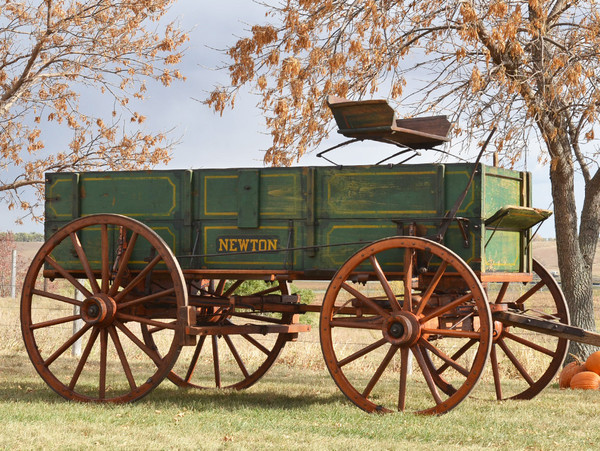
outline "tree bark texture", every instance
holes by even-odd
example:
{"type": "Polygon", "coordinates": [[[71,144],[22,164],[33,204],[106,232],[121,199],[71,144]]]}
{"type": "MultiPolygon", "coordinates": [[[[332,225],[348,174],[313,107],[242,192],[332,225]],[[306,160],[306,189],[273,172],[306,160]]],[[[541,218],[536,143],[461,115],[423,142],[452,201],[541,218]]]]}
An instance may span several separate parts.
{"type": "MultiPolygon", "coordinates": [[[[574,167],[570,158],[555,158],[550,166],[550,175],[554,205],[554,215],[558,260],[563,290],[570,310],[572,325],[595,332],[592,275],[592,264],[598,238],[598,232],[582,229],[593,227],[592,217],[597,215],[598,194],[591,200],[587,195],[582,213],[581,234],[578,230],[578,217],[574,186],[574,167]],[[591,211],[595,206],[597,211],[591,211]]],[[[584,359],[594,350],[594,346],[571,342],[569,352],[584,359]]]]}

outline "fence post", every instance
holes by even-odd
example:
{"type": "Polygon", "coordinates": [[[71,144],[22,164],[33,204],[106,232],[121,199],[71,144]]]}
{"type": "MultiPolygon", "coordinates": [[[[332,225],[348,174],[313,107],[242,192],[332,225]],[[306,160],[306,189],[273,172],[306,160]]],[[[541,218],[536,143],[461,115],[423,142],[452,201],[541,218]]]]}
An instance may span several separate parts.
{"type": "MultiPolygon", "coordinates": [[[[73,357],[80,357],[82,352],[81,349],[81,338],[80,338],[74,342],[72,346],[71,353],[73,357]]],[[[73,322],[73,334],[75,334],[81,329],[84,321],[80,318],[73,322]]],[[[81,301],[83,300],[83,296],[76,287],[74,290],[74,295],[75,299],[81,301]]],[[[74,304],[73,309],[73,315],[80,315],[80,307],[74,304]]]]}
{"type": "Polygon", "coordinates": [[[14,300],[16,297],[16,279],[17,257],[17,250],[13,248],[12,252],[12,256],[11,283],[11,296],[14,300]]]}

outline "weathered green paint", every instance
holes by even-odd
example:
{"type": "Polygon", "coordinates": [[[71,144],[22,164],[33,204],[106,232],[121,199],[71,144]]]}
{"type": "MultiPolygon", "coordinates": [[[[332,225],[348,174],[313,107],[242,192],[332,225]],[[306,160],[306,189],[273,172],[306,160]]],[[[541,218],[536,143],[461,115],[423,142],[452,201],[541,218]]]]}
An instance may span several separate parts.
{"type": "MultiPolygon", "coordinates": [[[[474,164],[424,164],[391,167],[387,166],[322,167],[141,171],[47,175],[46,230],[48,234],[78,215],[108,212],[131,216],[149,225],[163,237],[178,256],[184,269],[253,269],[334,272],[359,247],[374,240],[403,233],[411,223],[418,223],[421,232],[431,236],[437,232],[442,216],[453,207],[469,180],[474,164]],[[313,248],[309,249],[284,251],[289,248],[313,248]]],[[[480,165],[470,189],[456,215],[467,219],[464,230],[468,242],[456,222],[451,223],[443,243],[456,252],[476,270],[485,273],[497,271],[528,271],[531,259],[527,241],[530,231],[516,229],[509,224],[497,230],[485,226],[485,220],[505,205],[530,206],[530,176],[526,173],[480,165]]],[[[400,271],[402,258],[392,252],[381,259],[387,270],[400,271]]],[[[81,239],[87,252],[99,252],[99,236],[91,232],[81,239]]],[[[57,250],[58,259],[78,265],[75,255],[63,255],[57,250]]],[[[141,264],[148,251],[140,248],[138,257],[141,264]]]]}
{"type": "Polygon", "coordinates": [[[238,227],[243,228],[257,228],[259,225],[259,220],[260,178],[260,174],[258,170],[243,170],[238,173],[237,187],[238,199],[238,227]]]}

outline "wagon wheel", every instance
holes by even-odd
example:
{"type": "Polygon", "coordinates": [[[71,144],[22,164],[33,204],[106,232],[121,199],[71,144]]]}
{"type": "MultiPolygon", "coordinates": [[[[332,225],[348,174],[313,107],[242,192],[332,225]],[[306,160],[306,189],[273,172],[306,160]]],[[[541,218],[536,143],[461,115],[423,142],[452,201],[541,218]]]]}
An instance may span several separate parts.
{"type": "MultiPolygon", "coordinates": [[[[181,387],[205,389],[211,388],[235,389],[240,390],[252,386],[269,370],[285,345],[290,339],[290,334],[280,333],[276,337],[272,334],[262,335],[239,334],[208,335],[199,337],[196,346],[184,348],[175,366],[168,376],[169,380],[181,387]]],[[[233,313],[229,305],[229,298],[244,281],[240,280],[229,281],[224,279],[206,280],[191,282],[190,305],[197,304],[197,325],[212,325],[219,324],[225,326],[236,324],[290,324],[293,319],[293,314],[278,314],[255,312],[238,305],[233,313]],[[215,300],[215,306],[210,305],[211,300],[215,300]]],[[[252,294],[259,296],[279,291],[283,294],[289,294],[286,282],[281,282],[271,288],[252,294]]],[[[145,336],[148,344],[153,344],[153,335],[147,332],[145,336]]]]}
{"type": "Polygon", "coordinates": [[[26,349],[36,369],[44,381],[59,394],[69,400],[104,402],[125,402],[137,400],[147,394],[167,376],[180,351],[180,328],[176,319],[177,308],[187,305],[187,294],[182,272],[169,247],[152,229],[135,220],[120,215],[102,214],[76,219],[59,230],[42,246],[33,260],[25,279],[21,304],[21,326],[26,349]],[[162,328],[158,352],[144,344],[139,325],[162,328]],[[168,278],[171,288],[161,293],[148,295],[145,285],[155,278],[168,278]],[[69,349],[76,343],[81,344],[81,356],[73,356],[69,349]],[[43,279],[44,266],[56,280],[43,279]]]}
{"type": "MultiPolygon", "coordinates": [[[[534,397],[550,383],[560,369],[568,350],[568,340],[514,327],[505,326],[496,322],[493,344],[491,354],[491,365],[497,399],[530,399],[534,397]]],[[[539,262],[533,259],[533,272],[540,279],[528,284],[506,282],[488,286],[488,294],[491,302],[505,306],[511,311],[535,318],[554,321],[569,325],[569,312],[564,296],[557,282],[539,262]]]]}
{"type": "Polygon", "coordinates": [[[375,242],[363,248],[347,260],[335,275],[326,292],[320,318],[320,338],[325,361],[334,380],[345,395],[358,406],[369,412],[410,411],[427,414],[441,414],[453,408],[467,396],[479,379],[490,351],[492,336],[490,311],[483,288],[474,273],[462,259],[443,246],[422,238],[410,237],[392,237],[375,242]],[[447,380],[454,387],[449,394],[439,391],[437,384],[447,380]],[[416,364],[413,374],[409,374],[409,354],[413,354],[416,364]],[[428,269],[419,267],[423,261],[428,261],[428,269]],[[370,282],[356,284],[351,281],[365,281],[368,275],[370,282]],[[470,352],[460,352],[467,345],[470,352]],[[401,284],[392,279],[403,280],[401,284]]]}

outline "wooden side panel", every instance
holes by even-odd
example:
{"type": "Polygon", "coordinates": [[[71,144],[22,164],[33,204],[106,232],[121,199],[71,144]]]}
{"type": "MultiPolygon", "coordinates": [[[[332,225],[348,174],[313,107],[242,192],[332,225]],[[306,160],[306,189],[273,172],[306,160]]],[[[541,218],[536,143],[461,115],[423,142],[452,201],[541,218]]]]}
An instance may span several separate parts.
{"type": "Polygon", "coordinates": [[[46,174],[45,181],[45,216],[46,224],[56,222],[67,222],[75,218],[79,217],[79,192],[78,188],[79,180],[79,173],[58,173],[56,174],[46,174]]]}
{"type": "Polygon", "coordinates": [[[309,202],[308,168],[265,168],[261,169],[214,169],[194,171],[194,233],[192,254],[201,255],[190,262],[190,267],[217,269],[288,270],[304,268],[305,252],[301,250],[293,251],[280,251],[285,249],[305,246],[308,233],[307,224],[314,210],[309,202]]]}
{"type": "MultiPolygon", "coordinates": [[[[238,215],[245,195],[241,193],[248,184],[239,181],[240,174],[249,174],[246,170],[211,169],[194,171],[193,189],[195,197],[194,220],[232,219],[238,220],[238,215]]],[[[260,170],[258,183],[259,187],[258,203],[260,220],[267,219],[300,219],[306,217],[306,204],[304,200],[306,189],[306,176],[304,168],[270,168],[260,170]]]]}
{"type": "MultiPolygon", "coordinates": [[[[518,227],[511,226],[511,222],[507,222],[505,226],[493,227],[482,226],[482,243],[483,267],[484,271],[489,273],[496,272],[530,272],[531,264],[531,254],[528,242],[531,233],[529,229],[522,230],[518,227]]],[[[482,216],[484,220],[490,218],[499,210],[509,205],[530,207],[530,177],[524,172],[519,172],[500,168],[484,166],[485,189],[483,193],[483,211],[482,216]]]]}
{"type": "Polygon", "coordinates": [[[244,170],[238,172],[238,182],[237,191],[239,195],[238,204],[238,227],[243,228],[255,228],[259,226],[259,222],[260,206],[259,202],[260,196],[260,174],[258,170],[244,170]]]}
{"type": "Polygon", "coordinates": [[[440,165],[417,165],[399,167],[375,166],[332,168],[317,168],[317,217],[322,218],[391,218],[410,217],[417,218],[438,216],[443,205],[443,191],[440,191],[440,165]]]}
{"type": "MultiPolygon", "coordinates": [[[[151,227],[171,248],[176,255],[188,253],[190,248],[192,218],[191,187],[191,171],[184,170],[157,171],[92,172],[77,174],[48,174],[45,233],[49,236],[72,219],[93,214],[104,213],[120,214],[134,218],[151,227]]],[[[93,267],[100,262],[100,227],[90,229],[82,233],[80,239],[93,267]]],[[[79,262],[73,254],[57,249],[53,254],[66,269],[79,268],[79,262]]],[[[132,269],[143,266],[145,260],[150,254],[150,249],[144,249],[140,246],[136,246],[132,260],[132,269]]],[[[118,239],[118,231],[110,230],[113,247],[118,239]]]]}

